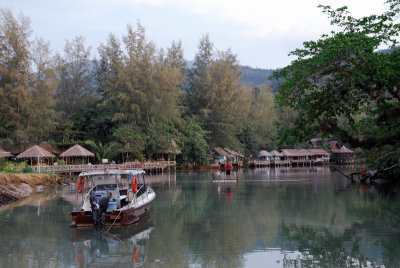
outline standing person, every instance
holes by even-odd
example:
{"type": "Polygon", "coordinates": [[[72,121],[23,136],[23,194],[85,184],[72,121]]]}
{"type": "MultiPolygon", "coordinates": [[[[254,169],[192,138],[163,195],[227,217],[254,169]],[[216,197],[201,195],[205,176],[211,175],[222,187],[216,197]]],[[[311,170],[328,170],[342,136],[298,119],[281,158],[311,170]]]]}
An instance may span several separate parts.
{"type": "Polygon", "coordinates": [[[226,164],[225,170],[226,168],[226,175],[230,175],[231,164],[228,162],[226,164]]]}

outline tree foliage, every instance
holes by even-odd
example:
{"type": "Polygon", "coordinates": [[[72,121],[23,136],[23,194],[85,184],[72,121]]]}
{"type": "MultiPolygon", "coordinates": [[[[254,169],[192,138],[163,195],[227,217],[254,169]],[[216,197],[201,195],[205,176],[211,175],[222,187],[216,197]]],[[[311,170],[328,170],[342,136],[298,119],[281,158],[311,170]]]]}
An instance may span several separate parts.
{"type": "Polygon", "coordinates": [[[275,73],[276,78],[284,77],[285,81],[277,95],[276,99],[279,105],[293,108],[297,114],[294,127],[283,137],[291,141],[307,139],[317,134],[330,135],[349,143],[355,147],[359,147],[376,152],[386,152],[381,160],[386,166],[400,163],[399,154],[393,155],[392,151],[397,151],[400,139],[400,111],[399,100],[400,50],[396,47],[400,26],[396,21],[399,15],[400,1],[396,0],[388,0],[388,10],[382,14],[358,18],[352,17],[345,7],[333,9],[329,6],[320,6],[324,12],[331,18],[331,24],[339,27],[340,31],[332,31],[329,35],[325,35],[315,41],[304,42],[304,48],[295,50],[290,54],[297,57],[291,64],[275,73]],[[383,46],[390,47],[390,53],[381,53],[377,50],[383,46]]]}
{"type": "Polygon", "coordinates": [[[7,138],[19,143],[47,138],[54,126],[55,112],[54,110],[55,102],[54,96],[57,83],[54,72],[54,61],[50,53],[49,44],[40,39],[33,41],[30,38],[31,31],[29,19],[21,14],[17,19],[9,9],[0,9],[0,104],[0,137],[7,138]]]}
{"type": "Polygon", "coordinates": [[[252,87],[240,82],[242,75],[238,57],[229,49],[222,51],[214,50],[214,46],[207,34],[200,40],[193,68],[188,69],[181,41],[173,42],[167,49],[159,48],[146,38],[145,28],[138,22],[134,27],[128,25],[125,33],[120,38],[110,33],[104,43],[97,47],[97,58],[92,57],[91,48],[86,46],[84,37],[79,36],[66,41],[63,54],[52,55],[49,43],[41,39],[31,40],[30,20],[22,15],[16,17],[9,9],[0,9],[0,142],[10,141],[16,145],[48,141],[64,148],[76,143],[89,144],[99,160],[104,157],[117,158],[122,161],[157,157],[171,148],[172,141],[176,142],[182,153],[177,159],[186,166],[191,163],[206,164],[210,147],[220,146],[255,153],[261,149],[272,148],[276,133],[276,114],[273,107],[272,94],[267,86],[252,87]]]}

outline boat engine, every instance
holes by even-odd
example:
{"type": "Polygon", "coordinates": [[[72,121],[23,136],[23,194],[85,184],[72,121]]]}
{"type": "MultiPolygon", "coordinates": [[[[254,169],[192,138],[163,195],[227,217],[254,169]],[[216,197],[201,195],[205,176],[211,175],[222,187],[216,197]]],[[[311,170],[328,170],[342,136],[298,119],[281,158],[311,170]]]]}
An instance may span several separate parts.
{"type": "Polygon", "coordinates": [[[96,225],[101,225],[104,223],[104,219],[103,212],[104,214],[107,210],[109,200],[108,193],[107,191],[95,191],[94,193],[90,195],[90,201],[92,212],[93,223],[96,225]]]}

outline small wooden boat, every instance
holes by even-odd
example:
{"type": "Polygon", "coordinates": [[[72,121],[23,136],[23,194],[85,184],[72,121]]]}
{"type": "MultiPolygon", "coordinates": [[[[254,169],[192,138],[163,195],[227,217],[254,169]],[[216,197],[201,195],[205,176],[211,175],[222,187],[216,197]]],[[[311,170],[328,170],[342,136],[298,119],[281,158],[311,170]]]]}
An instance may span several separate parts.
{"type": "Polygon", "coordinates": [[[233,172],[231,171],[230,175],[225,175],[227,174],[223,171],[212,172],[212,181],[215,182],[238,182],[238,178],[236,172],[233,172]]]}
{"type": "Polygon", "coordinates": [[[129,225],[138,221],[140,216],[150,209],[151,203],[154,199],[156,195],[152,188],[146,185],[144,177],[145,172],[142,170],[111,170],[106,172],[97,171],[95,172],[84,172],[79,175],[78,184],[78,191],[83,194],[83,203],[80,209],[72,211],[71,214],[73,221],[72,225],[77,227],[84,226],[106,225],[110,226],[122,226],[129,225]],[[83,193],[85,182],[91,185],[87,193],[83,193]]]}

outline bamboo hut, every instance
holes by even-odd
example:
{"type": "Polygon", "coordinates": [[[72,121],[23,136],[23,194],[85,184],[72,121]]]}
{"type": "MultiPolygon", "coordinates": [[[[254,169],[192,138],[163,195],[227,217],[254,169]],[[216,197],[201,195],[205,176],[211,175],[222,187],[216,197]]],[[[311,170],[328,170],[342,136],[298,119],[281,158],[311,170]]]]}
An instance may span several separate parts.
{"type": "Polygon", "coordinates": [[[272,156],[272,154],[271,154],[267,151],[266,150],[262,150],[260,151],[258,156],[259,160],[264,161],[270,161],[272,156]]]}
{"type": "Polygon", "coordinates": [[[17,158],[23,158],[21,159],[28,158],[31,160],[31,165],[33,164],[33,160],[37,158],[38,170],[40,174],[40,160],[43,158],[54,158],[55,156],[49,152],[37,145],[35,145],[18,155],[17,154],[17,158]]]}
{"type": "Polygon", "coordinates": [[[229,148],[225,148],[223,149],[234,157],[234,161],[235,163],[239,163],[241,165],[243,164],[243,160],[245,156],[241,153],[239,151],[230,149],[229,148]]]}
{"type": "Polygon", "coordinates": [[[170,161],[170,156],[173,155],[173,161],[175,161],[176,157],[176,155],[181,154],[181,151],[176,143],[174,139],[172,139],[170,148],[169,148],[165,150],[161,150],[160,149],[159,154],[163,155],[167,155],[167,160],[170,161]]]}
{"type": "Polygon", "coordinates": [[[81,157],[83,161],[84,156],[85,158],[86,156],[89,163],[89,157],[93,157],[95,156],[94,154],[83,147],[77,144],[76,144],[58,156],[62,157],[66,159],[66,164],[68,164],[68,158],[81,157]]]}
{"type": "Polygon", "coordinates": [[[274,150],[270,152],[271,156],[270,164],[273,165],[279,165],[283,163],[285,161],[283,161],[285,156],[281,153],[276,150],[274,150]]]}
{"type": "Polygon", "coordinates": [[[0,158],[6,158],[13,157],[13,156],[10,152],[6,151],[1,148],[0,149],[0,158]]]}
{"type": "Polygon", "coordinates": [[[335,163],[340,164],[353,164],[355,160],[354,157],[354,152],[348,148],[343,145],[339,150],[336,150],[332,151],[332,153],[335,157],[335,163]]]}
{"type": "Polygon", "coordinates": [[[319,163],[328,163],[330,159],[330,154],[324,150],[322,149],[308,149],[312,154],[313,152],[312,159],[313,161],[319,163]]]}
{"type": "Polygon", "coordinates": [[[233,158],[235,157],[223,149],[219,147],[216,147],[212,149],[210,153],[213,157],[214,160],[215,158],[215,163],[223,163],[229,159],[227,158],[233,158]]]}
{"type": "Polygon", "coordinates": [[[50,144],[46,142],[43,142],[39,144],[40,147],[51,153],[55,155],[60,155],[61,153],[61,151],[60,151],[56,148],[50,144]]]}

